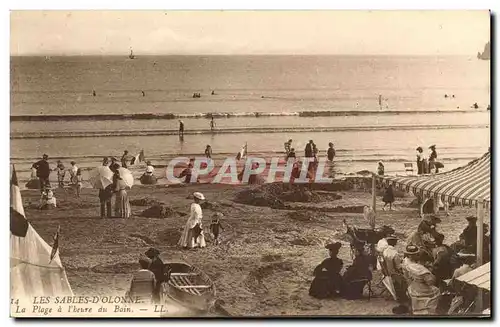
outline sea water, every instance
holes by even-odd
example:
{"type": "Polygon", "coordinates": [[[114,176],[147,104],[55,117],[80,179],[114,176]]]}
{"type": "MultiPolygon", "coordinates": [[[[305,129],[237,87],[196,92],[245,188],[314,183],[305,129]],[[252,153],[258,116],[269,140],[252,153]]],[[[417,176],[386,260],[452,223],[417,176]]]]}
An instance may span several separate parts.
{"type": "Polygon", "coordinates": [[[224,157],[234,156],[246,142],[249,154],[262,157],[283,156],[283,143],[293,138],[293,145],[299,157],[310,138],[317,144],[321,155],[325,155],[329,142],[334,142],[337,153],[335,163],[337,172],[344,174],[365,170],[375,170],[378,161],[383,161],[388,173],[404,173],[404,162],[415,162],[415,147],[422,146],[427,153],[429,144],[437,144],[438,158],[447,170],[463,165],[486,152],[490,143],[490,115],[486,108],[490,103],[490,63],[472,57],[338,56],[139,56],[133,60],[124,57],[11,57],[11,162],[15,163],[21,182],[29,179],[30,165],[44,153],[49,155],[53,166],[58,158],[68,165],[72,159],[87,170],[98,165],[102,156],[120,157],[125,149],[134,155],[143,149],[147,159],[157,166],[165,166],[173,157],[202,155],[206,145],[211,144],[216,161],[223,161],[224,157]],[[177,136],[178,119],[183,119],[186,134],[182,140],[177,136]],[[215,117],[216,129],[210,130],[210,115],[215,117]],[[193,98],[193,93],[200,93],[201,98],[193,98]],[[478,103],[478,110],[471,106],[478,103]]]}

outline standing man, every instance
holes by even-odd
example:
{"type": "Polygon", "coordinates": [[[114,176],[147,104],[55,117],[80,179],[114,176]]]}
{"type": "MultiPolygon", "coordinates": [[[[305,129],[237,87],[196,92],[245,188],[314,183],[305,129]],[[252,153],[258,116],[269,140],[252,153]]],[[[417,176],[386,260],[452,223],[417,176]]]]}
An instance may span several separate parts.
{"type": "Polygon", "coordinates": [[[50,174],[50,169],[48,161],[48,156],[47,154],[43,154],[42,160],[38,161],[31,166],[36,169],[36,176],[39,178],[41,191],[42,193],[48,188],[50,188],[49,176],[50,174]]]}
{"type": "Polygon", "coordinates": [[[127,162],[128,160],[128,150],[125,150],[124,153],[121,158],[121,166],[124,168],[128,168],[127,162]]]}
{"type": "Polygon", "coordinates": [[[336,154],[334,147],[334,145],[331,141],[329,144],[328,152],[327,150],[327,155],[328,159],[330,162],[333,161],[334,158],[336,154]]]}
{"type": "Polygon", "coordinates": [[[211,118],[210,125],[211,131],[214,131],[216,125],[214,119],[213,115],[211,118]]]}
{"type": "Polygon", "coordinates": [[[182,137],[184,136],[184,124],[182,120],[179,120],[179,136],[182,137]]]}

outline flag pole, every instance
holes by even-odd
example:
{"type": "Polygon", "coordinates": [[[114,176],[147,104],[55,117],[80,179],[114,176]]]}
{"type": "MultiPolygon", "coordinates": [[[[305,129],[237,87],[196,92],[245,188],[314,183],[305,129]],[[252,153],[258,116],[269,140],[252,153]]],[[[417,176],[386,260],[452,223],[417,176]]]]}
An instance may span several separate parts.
{"type": "MultiPolygon", "coordinates": [[[[476,260],[477,268],[483,265],[483,235],[484,231],[483,227],[484,215],[484,203],[482,199],[477,202],[477,215],[478,219],[477,234],[477,247],[476,260]]],[[[478,289],[476,303],[476,312],[481,313],[483,305],[483,294],[482,290],[479,286],[478,289]]]]}
{"type": "Polygon", "coordinates": [[[370,227],[373,229],[375,228],[376,212],[376,177],[375,173],[372,173],[372,209],[374,213],[374,218],[372,222],[370,227]]]}

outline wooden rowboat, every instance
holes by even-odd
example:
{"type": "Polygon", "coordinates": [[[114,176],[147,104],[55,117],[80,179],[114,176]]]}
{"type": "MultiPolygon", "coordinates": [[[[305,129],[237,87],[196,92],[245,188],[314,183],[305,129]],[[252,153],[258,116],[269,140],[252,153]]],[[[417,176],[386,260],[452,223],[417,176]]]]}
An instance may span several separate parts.
{"type": "Polygon", "coordinates": [[[214,284],[208,275],[196,267],[181,261],[168,261],[164,264],[171,269],[170,279],[163,289],[163,295],[168,297],[192,309],[202,311],[207,311],[211,309],[215,302],[216,290],[214,284]]]}

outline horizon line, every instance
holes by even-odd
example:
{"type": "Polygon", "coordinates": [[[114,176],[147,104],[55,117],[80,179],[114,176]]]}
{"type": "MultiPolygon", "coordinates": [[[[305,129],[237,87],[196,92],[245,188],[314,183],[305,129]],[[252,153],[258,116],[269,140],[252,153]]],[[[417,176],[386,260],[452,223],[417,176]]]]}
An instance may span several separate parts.
{"type": "MultiPolygon", "coordinates": [[[[356,56],[360,57],[365,56],[385,56],[428,57],[432,56],[435,57],[451,57],[449,56],[458,57],[476,57],[477,54],[355,54],[341,53],[331,54],[327,53],[323,54],[313,54],[279,53],[249,53],[227,54],[187,53],[174,53],[154,54],[148,53],[146,54],[134,54],[135,58],[130,60],[134,60],[140,57],[169,56],[356,56]]],[[[48,54],[39,53],[35,54],[10,54],[10,57],[121,57],[128,58],[128,55],[122,54],[48,54]]]]}

